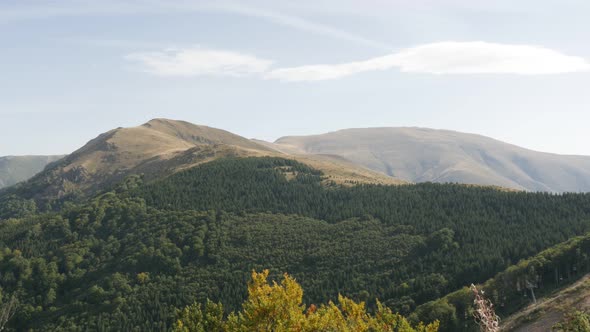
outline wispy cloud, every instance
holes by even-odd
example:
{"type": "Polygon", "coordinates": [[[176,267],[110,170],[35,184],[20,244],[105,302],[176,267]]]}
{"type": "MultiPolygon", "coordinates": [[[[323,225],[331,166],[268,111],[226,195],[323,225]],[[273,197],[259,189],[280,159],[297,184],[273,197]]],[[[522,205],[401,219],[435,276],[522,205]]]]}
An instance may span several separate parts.
{"type": "Polygon", "coordinates": [[[438,74],[514,74],[531,75],[554,74],[586,71],[590,69],[590,63],[580,57],[566,55],[554,50],[538,46],[502,44],[482,42],[439,42],[408,48],[392,54],[361,61],[337,64],[308,65],[296,67],[274,69],[265,76],[270,79],[277,79],[285,81],[314,81],[336,79],[364,72],[397,69],[403,72],[438,74]]]}
{"type": "Polygon", "coordinates": [[[280,12],[264,9],[239,5],[233,4],[220,4],[204,7],[210,10],[216,10],[260,18],[276,24],[285,26],[319,35],[350,42],[355,44],[388,51],[392,49],[391,45],[340,29],[327,25],[311,21],[300,17],[284,14],[280,12]]]}
{"type": "Polygon", "coordinates": [[[278,67],[272,68],[273,61],[235,52],[197,48],[191,49],[170,50],[163,52],[137,53],[126,56],[127,60],[138,62],[144,71],[161,76],[191,76],[208,75],[231,76],[254,76],[290,82],[332,80],[365,72],[397,69],[402,72],[436,74],[500,74],[545,75],[586,71],[590,70],[590,63],[580,57],[566,55],[554,50],[538,46],[501,44],[482,42],[439,42],[408,48],[395,53],[362,61],[334,64],[324,64],[282,68],[278,67]]]}
{"type": "Polygon", "coordinates": [[[267,72],[272,64],[272,61],[245,54],[228,51],[198,48],[190,49],[171,49],[161,52],[135,53],[127,55],[126,59],[136,62],[140,65],[140,70],[153,74],[161,76],[201,76],[205,75],[216,76],[230,76],[237,77],[263,73],[267,72]]]}
{"type": "Polygon", "coordinates": [[[154,15],[166,13],[209,12],[219,12],[257,18],[274,24],[289,27],[294,29],[377,49],[392,50],[390,45],[335,27],[283,12],[280,8],[276,10],[257,7],[255,1],[246,5],[231,1],[209,0],[194,1],[190,0],[152,0],[145,2],[141,2],[125,0],[103,0],[99,1],[77,0],[65,0],[55,3],[48,3],[22,0],[19,6],[4,6],[0,3],[0,23],[20,20],[43,19],[61,17],[72,17],[98,15],[134,15],[147,14],[154,15]]]}

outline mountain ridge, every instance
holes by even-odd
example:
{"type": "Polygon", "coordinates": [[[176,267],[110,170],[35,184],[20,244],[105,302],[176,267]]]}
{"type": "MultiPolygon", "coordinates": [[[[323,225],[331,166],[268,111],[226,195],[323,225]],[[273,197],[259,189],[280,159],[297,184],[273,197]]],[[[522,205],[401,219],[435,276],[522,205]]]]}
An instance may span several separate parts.
{"type": "Polygon", "coordinates": [[[136,127],[118,128],[110,130],[97,136],[50,168],[32,178],[29,182],[14,189],[30,198],[41,200],[48,197],[61,199],[70,195],[88,195],[115,184],[131,174],[144,174],[147,180],[168,175],[199,164],[223,157],[280,156],[297,159],[326,173],[326,181],[362,183],[402,184],[403,182],[340,159],[311,155],[289,155],[268,146],[221,129],[194,124],[184,121],[156,118],[136,127]]]}
{"type": "Polygon", "coordinates": [[[53,175],[41,180],[49,189],[45,195],[62,197],[73,191],[93,191],[104,182],[112,184],[130,174],[164,175],[224,156],[279,156],[293,158],[326,172],[328,178],[338,183],[373,183],[392,184],[430,182],[446,182],[490,186],[518,190],[556,192],[590,192],[590,156],[564,155],[536,151],[478,134],[420,127],[383,127],[343,129],[317,135],[284,136],[273,142],[246,138],[221,129],[191,123],[186,121],[155,118],[139,126],[113,129],[99,135],[63,159],[58,166],[52,168],[53,175]]]}
{"type": "Polygon", "coordinates": [[[272,143],[280,148],[300,151],[300,153],[338,155],[367,168],[411,182],[455,182],[482,185],[496,185],[521,190],[558,192],[579,191],[590,191],[590,156],[561,155],[544,152],[539,152],[481,135],[447,130],[416,127],[377,127],[344,129],[323,134],[303,136],[284,136],[272,143]]]}

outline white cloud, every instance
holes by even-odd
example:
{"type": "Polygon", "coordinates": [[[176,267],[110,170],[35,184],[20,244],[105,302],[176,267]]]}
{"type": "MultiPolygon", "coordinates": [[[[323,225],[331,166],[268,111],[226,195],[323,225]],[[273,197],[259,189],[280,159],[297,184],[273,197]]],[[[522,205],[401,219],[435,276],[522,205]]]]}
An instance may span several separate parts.
{"type": "Polygon", "coordinates": [[[403,72],[439,74],[512,74],[533,75],[567,73],[590,70],[590,64],[583,58],[565,55],[559,52],[539,46],[502,44],[482,42],[439,42],[408,48],[392,54],[361,61],[338,64],[309,65],[296,67],[275,69],[266,74],[266,78],[287,81],[313,81],[335,79],[344,77],[363,72],[385,70],[396,68],[403,72]]]}
{"type": "Polygon", "coordinates": [[[363,61],[335,64],[308,65],[296,67],[275,69],[269,72],[265,77],[268,79],[277,79],[285,81],[314,81],[336,79],[364,72],[370,71],[385,70],[393,68],[397,66],[394,59],[395,55],[389,55],[387,56],[379,57],[363,61]]]}
{"type": "Polygon", "coordinates": [[[315,81],[336,79],[364,72],[396,69],[402,72],[414,73],[443,74],[510,74],[533,75],[553,74],[577,72],[590,70],[590,63],[579,57],[566,55],[554,50],[538,46],[501,44],[481,42],[439,42],[408,48],[395,53],[362,61],[334,64],[309,65],[283,68],[272,68],[272,61],[245,54],[227,51],[196,48],[191,49],[169,50],[164,52],[138,53],[127,55],[127,59],[138,62],[144,71],[161,76],[192,76],[207,75],[230,76],[246,76],[253,75],[265,78],[291,82],[300,81],[315,81]]]}
{"type": "Polygon", "coordinates": [[[172,49],[162,52],[136,53],[127,55],[126,59],[139,63],[140,69],[149,73],[161,76],[200,76],[204,75],[227,76],[239,77],[267,72],[272,64],[272,61],[245,54],[220,50],[197,48],[191,49],[172,49]]]}
{"type": "Polygon", "coordinates": [[[395,60],[402,71],[409,72],[417,72],[439,74],[474,74],[497,73],[532,75],[537,74],[552,74],[582,71],[590,69],[590,64],[580,57],[565,55],[559,52],[539,46],[502,44],[480,42],[441,42],[439,43],[428,44],[404,50],[394,55],[395,60]]]}

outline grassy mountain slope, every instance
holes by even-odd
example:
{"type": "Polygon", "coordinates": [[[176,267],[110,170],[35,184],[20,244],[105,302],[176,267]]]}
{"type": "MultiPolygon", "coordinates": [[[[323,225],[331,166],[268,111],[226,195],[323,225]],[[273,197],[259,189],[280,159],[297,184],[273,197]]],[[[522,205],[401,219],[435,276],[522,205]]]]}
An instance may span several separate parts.
{"type": "MultiPolygon", "coordinates": [[[[131,174],[145,174],[146,179],[162,177],[187,168],[225,156],[243,157],[250,156],[276,156],[285,154],[253,141],[226,131],[209,127],[196,125],[187,122],[163,119],[154,119],[138,127],[126,128],[118,128],[102,134],[18,188],[13,191],[25,197],[39,200],[64,198],[70,196],[86,196],[113,185],[131,174]]],[[[326,172],[326,180],[342,183],[347,182],[398,184],[403,182],[342,160],[317,156],[293,156],[302,161],[326,172]]]]}
{"type": "Polygon", "coordinates": [[[48,164],[61,158],[64,156],[6,156],[4,157],[0,157],[0,189],[27,180],[43,170],[48,164]]]}
{"type": "Polygon", "coordinates": [[[274,142],[278,149],[313,154],[325,154],[339,156],[370,169],[411,182],[454,182],[496,186],[534,191],[569,192],[577,192],[590,191],[590,157],[580,156],[566,156],[532,151],[482,136],[451,131],[420,128],[370,128],[366,129],[347,129],[320,135],[283,137],[274,142]]]}
{"type": "Polygon", "coordinates": [[[392,176],[378,172],[357,164],[337,155],[313,154],[302,153],[300,150],[286,147],[260,140],[252,140],[255,142],[273,150],[279,154],[273,154],[280,157],[285,157],[296,160],[322,171],[326,174],[326,179],[341,184],[349,185],[352,184],[378,184],[389,185],[408,184],[408,182],[392,176]]]}

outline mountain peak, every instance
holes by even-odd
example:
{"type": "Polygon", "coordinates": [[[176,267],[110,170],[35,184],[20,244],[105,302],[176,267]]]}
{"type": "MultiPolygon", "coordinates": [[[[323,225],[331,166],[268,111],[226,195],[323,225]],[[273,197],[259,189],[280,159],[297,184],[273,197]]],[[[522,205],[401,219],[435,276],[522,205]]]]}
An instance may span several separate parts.
{"type": "Polygon", "coordinates": [[[221,144],[256,150],[267,150],[269,149],[251,140],[224,130],[206,126],[194,124],[186,121],[161,118],[155,118],[139,127],[147,128],[180,139],[194,145],[211,144],[221,144]]]}
{"type": "Polygon", "coordinates": [[[164,125],[169,126],[184,126],[188,125],[201,127],[199,126],[186,121],[163,118],[154,118],[143,124],[142,126],[150,128],[152,127],[156,127],[164,125]]]}
{"type": "Polygon", "coordinates": [[[99,188],[115,183],[130,174],[144,174],[149,177],[168,174],[177,170],[225,155],[246,155],[255,151],[265,151],[269,149],[247,139],[220,129],[195,125],[188,122],[158,118],[139,126],[113,129],[98,136],[65,158],[60,165],[41,175],[49,179],[61,179],[57,181],[43,181],[50,184],[39,196],[61,197],[73,191],[91,192],[99,188]]]}
{"type": "Polygon", "coordinates": [[[29,185],[44,186],[35,191],[37,197],[41,199],[45,197],[64,197],[71,193],[87,194],[116,183],[131,174],[144,174],[148,179],[162,176],[225,156],[243,157],[254,156],[283,156],[287,155],[311,166],[330,174],[332,180],[338,182],[354,181],[365,183],[381,183],[396,184],[400,181],[355,165],[334,157],[316,156],[295,156],[275,149],[269,146],[217,128],[193,124],[189,122],[162,118],[155,118],[139,126],[113,129],[98,136],[62,160],[59,165],[45,171],[31,181],[29,185]]]}

